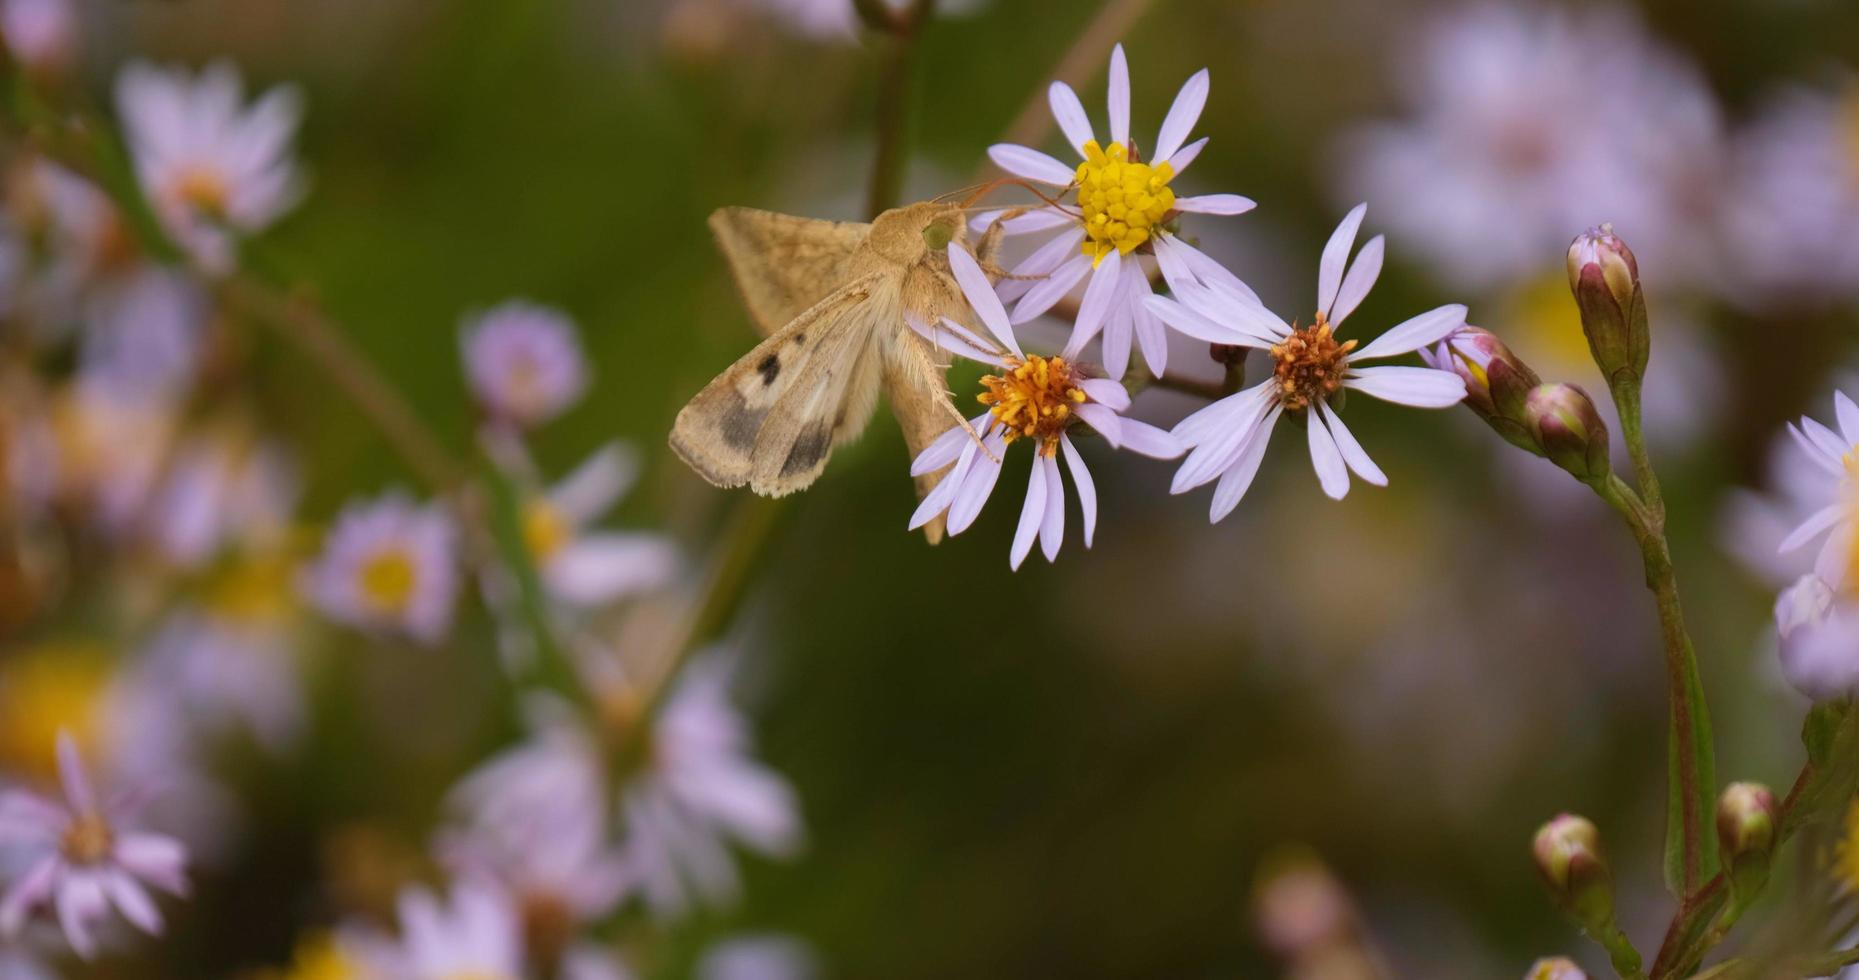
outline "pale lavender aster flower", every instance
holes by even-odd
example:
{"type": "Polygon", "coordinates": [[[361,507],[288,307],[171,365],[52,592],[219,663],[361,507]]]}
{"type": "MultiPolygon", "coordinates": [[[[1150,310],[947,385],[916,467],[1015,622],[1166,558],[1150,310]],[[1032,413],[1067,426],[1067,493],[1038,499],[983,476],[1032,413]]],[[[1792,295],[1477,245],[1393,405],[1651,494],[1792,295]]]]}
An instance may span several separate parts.
{"type": "Polygon", "coordinates": [[[77,38],[76,13],[70,0],[0,0],[0,37],[9,53],[22,64],[37,72],[57,72],[65,68],[75,57],[77,38]]]}
{"type": "MultiPolygon", "coordinates": [[[[1021,178],[1077,192],[1076,208],[1044,207],[1007,219],[1003,229],[1015,233],[1052,233],[1052,237],[1012,270],[999,289],[1004,300],[1017,299],[1010,322],[1020,324],[1042,315],[1088,276],[1069,347],[1078,350],[1102,330],[1102,363],[1111,378],[1124,376],[1134,342],[1155,377],[1166,373],[1167,349],[1165,330],[1143,302],[1152,292],[1139,255],[1151,252],[1169,283],[1186,282],[1252,297],[1252,290],[1169,230],[1168,224],[1178,212],[1236,216],[1254,208],[1254,201],[1232,194],[1177,197],[1170,185],[1200,153],[1208,140],[1188,141],[1209,94],[1209,73],[1205,68],[1190,77],[1178,92],[1153,147],[1145,150],[1130,135],[1130,72],[1120,43],[1111,56],[1108,101],[1109,145],[1101,145],[1077,94],[1063,82],[1052,82],[1049,93],[1052,112],[1072,149],[1083,159],[1071,166],[1038,150],[1013,144],[996,144],[987,151],[996,165],[1021,178]]],[[[1002,212],[987,212],[974,219],[977,227],[989,226],[1002,212]]]]}
{"type": "Polygon", "coordinates": [[[293,556],[284,548],[242,553],[214,569],[195,600],[173,611],[156,631],[137,665],[138,676],[169,693],[189,724],[206,731],[240,726],[252,732],[266,747],[280,751],[300,734],[305,712],[299,664],[301,653],[301,603],[292,581],[293,556]]]}
{"type": "Polygon", "coordinates": [[[455,529],[449,517],[435,505],[420,505],[402,493],[390,492],[370,501],[350,504],[338,517],[325,542],[323,553],[309,571],[306,583],[308,597],[325,615],[365,630],[384,633],[401,632],[428,646],[442,641],[450,628],[458,576],[454,563],[455,529]]]}
{"type": "Polygon", "coordinates": [[[522,930],[516,907],[503,892],[482,882],[462,882],[454,885],[448,905],[424,888],[412,888],[402,893],[399,902],[401,941],[390,956],[394,967],[390,975],[400,980],[455,980],[464,976],[477,980],[522,980],[525,974],[522,930]]]}
{"type": "Polygon", "coordinates": [[[493,418],[524,428],[534,427],[557,417],[580,398],[588,385],[588,368],[571,320],[556,310],[519,300],[506,303],[467,319],[461,330],[461,347],[467,377],[474,396],[493,418]]]}
{"type": "Polygon", "coordinates": [[[1414,245],[1442,279],[1461,288],[1488,289],[1528,280],[1580,227],[1611,220],[1630,235],[1645,267],[1662,269],[1662,280],[1707,284],[1719,276],[1714,235],[1697,231],[1715,216],[1723,124],[1714,97],[1697,68],[1652,37],[1634,13],[1610,5],[1573,10],[1552,3],[1484,3],[1449,6],[1423,22],[1399,70],[1413,114],[1403,121],[1370,124],[1348,132],[1338,152],[1340,196],[1385,202],[1391,227],[1414,245]]]}
{"type": "Polygon", "coordinates": [[[1737,136],[1732,169],[1732,187],[1725,199],[1729,259],[1720,271],[1733,287],[1732,298],[1751,308],[1790,307],[1859,296],[1859,81],[1848,79],[1836,88],[1794,88],[1772,95],[1756,120],[1737,136]]]}
{"type": "Polygon", "coordinates": [[[1836,590],[1815,574],[1805,575],[1778,596],[1775,607],[1781,670],[1791,686],[1816,701],[1845,696],[1859,689],[1859,604],[1850,589],[1836,590]]]}
{"type": "Polygon", "coordinates": [[[1231,512],[1252,483],[1277,420],[1286,413],[1305,415],[1310,457],[1325,493],[1336,500],[1347,494],[1351,473],[1370,483],[1384,486],[1388,480],[1345,426],[1330,400],[1344,389],[1413,407],[1444,408],[1458,403],[1467,395],[1464,381],[1454,372],[1415,366],[1357,366],[1358,362],[1407,354],[1439,342],[1465,325],[1466,306],[1448,304],[1404,321],[1358,350],[1354,341],[1338,341],[1333,333],[1358,306],[1377,280],[1383,261],[1384,239],[1376,235],[1351,259],[1350,255],[1367,206],[1355,207],[1337,228],[1322,253],[1315,316],[1308,326],[1289,324],[1266,309],[1199,288],[1178,289],[1175,298],[1154,297],[1147,301],[1156,314],[1183,332],[1211,343],[1260,349],[1273,356],[1274,374],[1256,385],[1199,410],[1177,424],[1172,435],[1193,448],[1170,487],[1178,494],[1218,479],[1209,517],[1217,522],[1231,512]]]}
{"type": "Polygon", "coordinates": [[[806,944],[793,937],[776,934],[752,934],[727,938],[716,943],[702,955],[694,969],[695,980],[811,980],[822,973],[816,956],[806,944]]]}
{"type": "Polygon", "coordinates": [[[524,703],[525,719],[532,733],[527,740],[492,757],[472,771],[451,792],[449,802],[463,817],[470,832],[494,839],[519,839],[560,828],[572,833],[590,814],[604,824],[608,812],[607,783],[599,747],[574,708],[550,696],[533,696],[524,703]]]}
{"type": "Polygon", "coordinates": [[[58,980],[57,976],[45,962],[25,948],[14,948],[0,943],[0,980],[58,980]]]}
{"type": "Polygon", "coordinates": [[[729,699],[732,664],[725,653],[701,655],[686,666],[653,726],[651,759],[620,792],[624,832],[622,848],[631,883],[660,917],[677,916],[697,901],[724,902],[734,899],[740,884],[727,845],[732,840],[760,853],[778,857],[792,854],[802,843],[803,833],[793,788],[778,774],[753,758],[750,726],[729,699]]]}
{"type": "Polygon", "coordinates": [[[591,530],[588,526],[618,503],[638,476],[637,458],[621,444],[608,444],[545,493],[526,502],[522,516],[524,539],[549,594],[572,607],[598,606],[662,586],[671,580],[679,565],[677,549],[669,540],[657,534],[591,530]]]}
{"type": "Polygon", "coordinates": [[[116,82],[116,101],[138,180],[169,235],[201,265],[217,273],[231,268],[237,236],[261,231],[294,206],[303,194],[303,183],[289,145],[301,117],[301,99],[295,88],[275,87],[247,108],[239,73],[231,64],[220,61],[196,75],[135,62],[122,70],[116,82]]]}
{"type": "Polygon", "coordinates": [[[1023,439],[1034,445],[1035,457],[1009,562],[1016,571],[1037,541],[1049,562],[1055,560],[1064,537],[1065,513],[1064,485],[1056,459],[1063,453],[1081,504],[1085,547],[1091,547],[1097,519],[1095,484],[1068,430],[1082,421],[1112,445],[1162,460],[1177,457],[1185,448],[1165,431],[1120,414],[1130,406],[1130,395],[1119,382],[1089,375],[1073,362],[1087,337],[1076,333],[1058,357],[1027,356],[1019,345],[1005,311],[978,263],[963,247],[952,245],[947,249],[952,272],[993,340],[985,339],[946,318],[934,326],[912,321],[912,329],[938,347],[1001,370],[983,379],[989,411],[942,434],[913,459],[911,474],[921,475],[952,467],[923,499],[908,524],[913,531],[946,511],[949,534],[958,534],[972,525],[997,483],[1007,445],[1023,439]]]}
{"type": "Polygon", "coordinates": [[[1790,495],[1816,501],[1817,509],[1799,523],[1778,546],[1784,554],[1826,536],[1814,565],[1814,573],[1835,589],[1845,585],[1855,541],[1855,519],[1859,517],[1859,484],[1853,477],[1859,470],[1859,406],[1843,392],[1834,391],[1837,431],[1805,415],[1787,430],[1805,452],[1815,469],[1800,474],[1801,485],[1789,488],[1790,495]]]}
{"type": "Polygon", "coordinates": [[[285,535],[299,491],[296,469],[285,449],[235,425],[194,436],[176,448],[161,487],[155,493],[148,516],[149,534],[165,559],[183,568],[197,568],[235,546],[273,544],[285,535]]]}
{"type": "Polygon", "coordinates": [[[162,835],[127,829],[141,805],[133,795],[99,798],[85,771],[75,743],[67,733],[60,733],[57,752],[64,799],[61,803],[18,790],[0,794],[0,844],[24,847],[33,855],[31,865],[0,899],[0,934],[16,938],[32,910],[42,907],[52,910],[73,950],[88,960],[99,950],[92,930],[115,908],[130,923],[148,934],[160,934],[164,924],[146,884],[179,896],[187,893],[185,848],[178,841],[162,835]]]}

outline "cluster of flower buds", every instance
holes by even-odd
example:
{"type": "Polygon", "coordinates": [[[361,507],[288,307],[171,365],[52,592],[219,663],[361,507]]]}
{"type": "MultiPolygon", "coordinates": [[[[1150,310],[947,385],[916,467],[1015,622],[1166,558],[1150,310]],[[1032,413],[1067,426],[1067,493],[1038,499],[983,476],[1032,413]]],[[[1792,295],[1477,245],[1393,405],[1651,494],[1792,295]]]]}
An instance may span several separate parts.
{"type": "Polygon", "coordinates": [[[1580,310],[1582,326],[1593,357],[1611,388],[1638,384],[1644,375],[1649,355],[1650,341],[1647,313],[1636,260],[1630,248],[1614,233],[1611,225],[1604,224],[1577,237],[1569,248],[1567,259],[1569,282],[1580,310]]]}
{"type": "Polygon", "coordinates": [[[1585,483],[1603,479],[1610,473],[1608,431],[1589,395],[1580,387],[1565,383],[1543,383],[1537,373],[1510,350],[1497,336],[1481,328],[1467,326],[1430,351],[1421,352],[1429,365],[1456,373],[1465,381],[1468,393],[1465,404],[1512,445],[1550,459],[1585,483]]]}
{"type": "Polygon", "coordinates": [[[1754,898],[1766,884],[1772,851],[1776,840],[1778,809],[1776,798],[1768,787],[1753,782],[1739,782],[1726,787],[1719,799],[1716,816],[1716,825],[1722,855],[1729,871],[1733,901],[1739,906],[1754,898]]]}
{"type": "MultiPolygon", "coordinates": [[[[1421,356],[1430,366],[1459,374],[1469,391],[1464,403],[1512,445],[1548,458],[1583,482],[1597,485],[1611,474],[1608,430],[1589,394],[1575,384],[1546,382],[1491,332],[1469,325],[1421,356]]],[[[1637,389],[1645,373],[1650,344],[1645,303],[1634,254],[1607,224],[1576,237],[1567,254],[1568,276],[1591,353],[1617,400],[1626,392],[1637,402],[1637,389]]]]}

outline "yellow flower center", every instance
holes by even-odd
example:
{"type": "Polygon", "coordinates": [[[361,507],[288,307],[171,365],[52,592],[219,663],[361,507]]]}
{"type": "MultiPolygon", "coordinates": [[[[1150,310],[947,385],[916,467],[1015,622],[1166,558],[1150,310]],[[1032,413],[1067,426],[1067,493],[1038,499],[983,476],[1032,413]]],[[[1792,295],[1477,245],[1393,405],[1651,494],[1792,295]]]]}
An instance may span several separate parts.
{"type": "Polygon", "coordinates": [[[321,936],[300,944],[290,968],[283,973],[271,972],[263,974],[264,980],[360,980],[364,976],[359,966],[350,959],[329,936],[321,936]]]}
{"type": "Polygon", "coordinates": [[[1277,384],[1279,404],[1287,411],[1300,411],[1314,403],[1326,400],[1340,390],[1348,364],[1347,354],[1357,345],[1355,340],[1338,342],[1323,314],[1319,312],[1311,326],[1299,328],[1294,323],[1290,337],[1269,349],[1274,361],[1274,377],[1277,384]]]}
{"type": "Polygon", "coordinates": [[[102,722],[98,708],[109,681],[107,662],[102,651],[82,644],[48,645],[5,662],[7,667],[0,671],[0,769],[50,785],[56,782],[56,745],[59,731],[68,731],[82,751],[94,748],[102,722]]]}
{"type": "Polygon", "coordinates": [[[416,579],[416,569],[411,556],[401,548],[380,551],[367,559],[361,566],[358,577],[362,597],[379,612],[397,614],[405,609],[412,595],[416,579]]]}
{"type": "Polygon", "coordinates": [[[64,831],[60,843],[61,853],[68,862],[80,865],[93,865],[99,863],[109,856],[113,848],[114,836],[111,828],[101,815],[95,812],[87,812],[74,818],[64,831]]]}
{"type": "Polygon", "coordinates": [[[1086,395],[1078,384],[1079,374],[1061,357],[1043,357],[1035,355],[1017,363],[1004,374],[986,376],[981,380],[987,390],[978,395],[978,400],[989,407],[996,421],[1003,427],[1005,441],[1011,442],[1020,437],[1035,438],[1041,441],[1040,451],[1048,456],[1057,451],[1059,434],[1072,422],[1074,406],[1086,400],[1086,395]]]}
{"type": "Polygon", "coordinates": [[[218,618],[246,624],[276,623],[288,618],[296,606],[295,565],[290,555],[281,551],[275,554],[241,557],[208,583],[204,598],[205,609],[218,618]]]}
{"type": "Polygon", "coordinates": [[[524,540],[532,558],[539,562],[546,561],[572,539],[572,528],[558,509],[544,499],[534,499],[525,506],[522,517],[522,528],[524,540]]]}
{"type": "Polygon", "coordinates": [[[1125,256],[1149,240],[1155,226],[1161,224],[1174,205],[1175,195],[1167,185],[1174,174],[1168,162],[1152,165],[1130,160],[1128,147],[1115,142],[1105,151],[1094,139],[1082,147],[1086,160],[1077,167],[1075,179],[1087,237],[1082,248],[1097,263],[1113,248],[1125,256]]]}
{"type": "Polygon", "coordinates": [[[178,201],[208,216],[219,217],[224,215],[229,202],[230,189],[222,174],[214,168],[198,165],[184,169],[173,183],[173,194],[178,201]]]}

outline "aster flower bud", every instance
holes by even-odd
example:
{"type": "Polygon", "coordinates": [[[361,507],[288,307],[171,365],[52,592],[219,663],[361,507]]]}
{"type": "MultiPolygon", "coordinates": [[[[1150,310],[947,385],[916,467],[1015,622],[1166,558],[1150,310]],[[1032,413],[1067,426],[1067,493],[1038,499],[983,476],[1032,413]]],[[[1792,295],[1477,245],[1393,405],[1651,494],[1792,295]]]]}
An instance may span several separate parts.
{"type": "Polygon", "coordinates": [[[1568,249],[1567,266],[1571,289],[1580,309],[1583,330],[1594,359],[1611,385],[1636,384],[1643,377],[1648,359],[1650,340],[1645,305],[1635,257],[1625,243],[1613,233],[1612,226],[1604,224],[1577,237],[1568,249]]]}
{"type": "Polygon", "coordinates": [[[1526,976],[1525,980],[1588,980],[1588,975],[1572,961],[1564,957],[1538,959],[1526,976]]]}
{"type": "Polygon", "coordinates": [[[1591,483],[1605,478],[1611,471],[1607,430],[1591,398],[1578,386],[1565,383],[1539,385],[1530,391],[1525,406],[1526,426],[1544,455],[1579,479],[1591,483]]]}
{"type": "Polygon", "coordinates": [[[1766,882],[1771,854],[1775,840],[1778,807],[1773,793],[1764,785],[1742,781],[1728,786],[1719,799],[1716,816],[1716,825],[1722,852],[1730,868],[1733,895],[1740,904],[1753,898],[1766,882]]]}
{"type": "Polygon", "coordinates": [[[1536,864],[1558,906],[1581,926],[1597,936],[1613,932],[1614,896],[1610,870],[1602,853],[1598,831],[1591,821],[1573,814],[1562,814],[1547,822],[1535,836],[1533,848],[1536,864]]]}
{"type": "Polygon", "coordinates": [[[1466,325],[1432,350],[1421,349],[1420,356],[1429,366],[1459,374],[1467,389],[1466,405],[1508,441],[1521,448],[1542,456],[1543,450],[1530,430],[1524,410],[1530,391],[1541,384],[1541,378],[1495,335],[1481,328],[1466,325]]]}

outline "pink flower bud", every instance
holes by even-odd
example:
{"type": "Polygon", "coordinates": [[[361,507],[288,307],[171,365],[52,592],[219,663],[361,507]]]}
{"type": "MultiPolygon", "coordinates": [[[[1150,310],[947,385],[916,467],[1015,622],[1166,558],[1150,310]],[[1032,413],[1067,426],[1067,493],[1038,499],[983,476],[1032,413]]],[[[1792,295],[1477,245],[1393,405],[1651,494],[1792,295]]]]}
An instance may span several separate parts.
{"type": "Polygon", "coordinates": [[[1613,931],[1614,897],[1610,870],[1602,852],[1598,831],[1591,821],[1573,814],[1561,814],[1548,822],[1537,832],[1533,847],[1536,864],[1558,906],[1586,929],[1597,935],[1613,931]]]}
{"type": "Polygon", "coordinates": [[[1607,429],[1590,397],[1578,386],[1565,383],[1539,385],[1528,394],[1525,407],[1527,426],[1545,456],[1579,479],[1591,483],[1604,479],[1611,471],[1607,429]]]}
{"type": "Polygon", "coordinates": [[[1539,376],[1507,347],[1497,336],[1481,328],[1467,325],[1432,349],[1418,352],[1430,367],[1455,372],[1464,380],[1468,394],[1464,403],[1514,445],[1542,456],[1543,451],[1528,428],[1525,407],[1529,392],[1541,383],[1539,376]]]}
{"type": "Polygon", "coordinates": [[[1646,312],[1635,256],[1622,240],[1614,234],[1611,225],[1603,225],[1576,238],[1568,250],[1567,263],[1570,286],[1580,310],[1583,329],[1593,357],[1611,387],[1624,384],[1637,385],[1645,373],[1650,343],[1646,312]]]}

